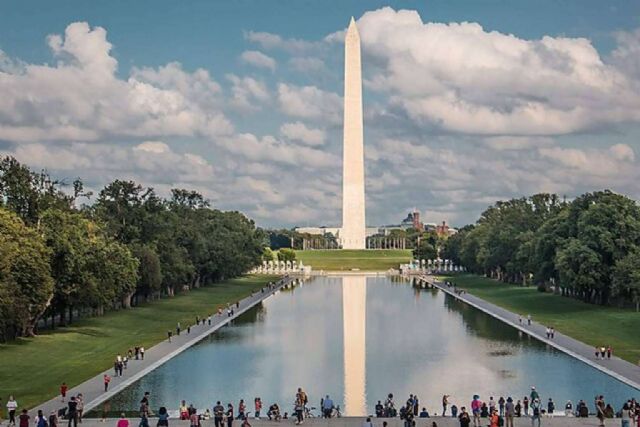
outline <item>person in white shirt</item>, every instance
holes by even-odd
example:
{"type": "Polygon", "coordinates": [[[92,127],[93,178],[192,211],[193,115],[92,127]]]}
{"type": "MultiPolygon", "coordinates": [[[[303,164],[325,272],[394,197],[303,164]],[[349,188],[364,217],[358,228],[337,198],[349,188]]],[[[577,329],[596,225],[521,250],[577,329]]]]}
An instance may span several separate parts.
{"type": "Polygon", "coordinates": [[[18,405],[17,401],[15,400],[13,395],[10,395],[6,405],[8,411],[9,419],[9,425],[15,426],[15,416],[18,405]]]}
{"type": "Polygon", "coordinates": [[[373,427],[373,424],[370,417],[367,417],[366,421],[363,423],[362,427],[373,427]]]}

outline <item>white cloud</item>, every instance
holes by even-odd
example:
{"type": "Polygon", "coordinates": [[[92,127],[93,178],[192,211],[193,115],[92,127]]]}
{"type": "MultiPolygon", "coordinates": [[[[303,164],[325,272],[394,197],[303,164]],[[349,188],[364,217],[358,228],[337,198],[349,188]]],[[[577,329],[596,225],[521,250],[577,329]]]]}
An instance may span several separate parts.
{"type": "Polygon", "coordinates": [[[325,66],[324,61],[316,57],[294,57],[289,60],[289,65],[294,69],[301,72],[305,73],[325,71],[325,66]]]}
{"type": "Polygon", "coordinates": [[[276,63],[275,59],[259,51],[249,50],[250,51],[245,51],[241,54],[241,58],[245,63],[261,68],[265,68],[275,72],[276,67],[276,63]]]}
{"type": "Polygon", "coordinates": [[[317,47],[317,43],[315,43],[304,40],[292,38],[284,38],[276,34],[265,32],[259,32],[249,31],[244,34],[245,39],[251,42],[259,44],[263,49],[280,49],[292,53],[302,53],[314,48],[317,47]]]}
{"type": "Polygon", "coordinates": [[[173,63],[155,70],[147,68],[133,70],[127,81],[116,78],[117,61],[110,53],[111,45],[106,38],[106,31],[99,27],[91,29],[87,23],[78,22],[68,25],[64,35],[50,35],[47,42],[58,61],[55,66],[27,64],[19,69],[1,69],[0,76],[0,139],[15,142],[34,142],[44,140],[91,141],[112,137],[199,136],[213,137],[231,133],[233,127],[215,101],[220,90],[218,84],[210,78],[208,72],[199,69],[192,73],[184,72],[179,64],[173,63]]]}
{"type": "Polygon", "coordinates": [[[318,146],[324,144],[326,136],[324,130],[309,128],[300,121],[293,123],[284,123],[280,128],[280,133],[285,137],[291,140],[303,142],[305,144],[311,146],[318,146]]]}
{"type": "Polygon", "coordinates": [[[242,111],[254,111],[260,108],[258,103],[266,101],[271,97],[265,84],[262,82],[250,77],[240,77],[233,74],[229,74],[225,76],[232,84],[232,95],[231,104],[236,108],[242,111]]]}
{"type": "Polygon", "coordinates": [[[315,86],[297,86],[284,83],[278,84],[278,98],[281,110],[286,114],[295,117],[321,119],[335,124],[342,122],[342,98],[334,93],[322,90],[315,86]]]}
{"type": "MultiPolygon", "coordinates": [[[[557,135],[578,132],[628,121],[640,121],[640,100],[629,77],[613,65],[604,61],[589,40],[582,38],[544,37],[538,40],[527,40],[494,31],[485,31],[478,23],[423,23],[417,12],[405,10],[396,11],[388,7],[364,14],[358,21],[363,50],[375,65],[368,80],[370,88],[388,93],[391,103],[403,109],[418,124],[438,127],[448,131],[488,135],[557,135]]],[[[637,39],[628,35],[621,38],[626,44],[613,54],[620,60],[638,58],[630,53],[635,45],[628,40],[637,39]]]]}

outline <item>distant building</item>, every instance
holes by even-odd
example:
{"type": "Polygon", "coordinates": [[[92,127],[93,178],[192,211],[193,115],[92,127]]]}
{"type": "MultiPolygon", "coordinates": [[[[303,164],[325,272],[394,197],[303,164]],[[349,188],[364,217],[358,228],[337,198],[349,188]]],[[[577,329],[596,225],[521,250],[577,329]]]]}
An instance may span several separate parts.
{"type": "Polygon", "coordinates": [[[455,234],[458,230],[454,228],[449,227],[449,225],[445,222],[447,221],[442,221],[442,224],[438,225],[435,226],[435,231],[438,236],[441,237],[449,236],[455,234]]]}

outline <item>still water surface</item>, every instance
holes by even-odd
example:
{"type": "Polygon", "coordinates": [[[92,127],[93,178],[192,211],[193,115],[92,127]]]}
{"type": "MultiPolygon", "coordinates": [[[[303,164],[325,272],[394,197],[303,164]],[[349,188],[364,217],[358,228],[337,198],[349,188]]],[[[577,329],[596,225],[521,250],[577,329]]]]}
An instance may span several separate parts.
{"type": "Polygon", "coordinates": [[[260,396],[266,406],[278,401],[283,411],[291,411],[296,388],[300,386],[307,391],[312,406],[319,406],[320,397],[328,393],[347,415],[364,415],[372,412],[376,402],[392,391],[400,403],[412,392],[430,412],[439,411],[442,394],[449,394],[451,401],[459,406],[468,404],[473,394],[480,394],[483,399],[512,396],[521,399],[535,384],[544,402],[551,396],[561,409],[568,399],[575,403],[582,398],[591,406],[595,395],[601,393],[618,408],[623,400],[639,394],[636,390],[578,361],[531,338],[479,311],[435,290],[416,289],[403,279],[383,277],[346,276],[313,278],[291,290],[282,291],[246,313],[234,322],[168,362],[122,392],[111,401],[111,410],[136,410],[144,391],[150,391],[152,408],[164,405],[175,410],[182,399],[198,408],[210,407],[218,400],[235,404],[243,398],[252,412],[254,397],[260,396]]]}

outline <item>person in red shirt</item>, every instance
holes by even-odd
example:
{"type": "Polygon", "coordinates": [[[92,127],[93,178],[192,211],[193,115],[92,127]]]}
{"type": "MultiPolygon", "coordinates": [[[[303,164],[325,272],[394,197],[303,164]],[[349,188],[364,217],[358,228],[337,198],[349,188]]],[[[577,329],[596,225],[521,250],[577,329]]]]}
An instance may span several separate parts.
{"type": "Polygon", "coordinates": [[[21,414],[19,417],[19,427],[29,427],[29,423],[30,417],[28,414],[26,409],[23,409],[21,414]]]}
{"type": "Polygon", "coordinates": [[[66,395],[68,388],[68,387],[64,381],[60,387],[60,393],[62,398],[62,402],[65,402],[66,395]]]}
{"type": "Polygon", "coordinates": [[[106,392],[108,391],[108,387],[111,380],[111,377],[107,374],[105,374],[103,378],[104,384],[104,391],[106,392]]]}

